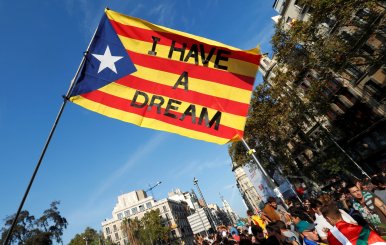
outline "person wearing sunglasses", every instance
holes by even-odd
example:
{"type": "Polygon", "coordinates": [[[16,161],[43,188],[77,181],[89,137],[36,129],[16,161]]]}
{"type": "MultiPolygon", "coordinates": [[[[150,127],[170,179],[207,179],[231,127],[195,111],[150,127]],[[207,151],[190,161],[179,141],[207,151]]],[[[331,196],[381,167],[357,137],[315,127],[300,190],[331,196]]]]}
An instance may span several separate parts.
{"type": "Polygon", "coordinates": [[[306,221],[302,220],[296,226],[297,231],[300,233],[303,239],[303,244],[308,245],[319,245],[318,240],[319,242],[319,238],[317,233],[315,229],[315,225],[306,221]]]}

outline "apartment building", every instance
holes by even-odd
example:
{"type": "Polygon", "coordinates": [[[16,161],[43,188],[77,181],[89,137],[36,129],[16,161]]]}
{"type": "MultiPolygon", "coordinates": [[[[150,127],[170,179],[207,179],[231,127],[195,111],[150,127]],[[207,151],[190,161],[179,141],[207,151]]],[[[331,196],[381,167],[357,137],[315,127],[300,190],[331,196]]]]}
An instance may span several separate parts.
{"type": "Polygon", "coordinates": [[[141,219],[147,211],[159,209],[163,225],[172,228],[169,237],[173,240],[181,242],[183,241],[187,244],[192,244],[193,240],[193,234],[187,219],[188,204],[182,201],[178,201],[167,198],[156,200],[151,196],[147,196],[146,192],[142,190],[137,190],[118,196],[118,200],[112,212],[112,218],[104,220],[102,223],[102,231],[105,238],[119,245],[124,245],[129,244],[126,232],[122,228],[122,221],[125,219],[134,219],[136,218],[141,219]]]}
{"type": "MultiPolygon", "coordinates": [[[[331,138],[341,145],[344,150],[369,173],[375,172],[386,168],[386,66],[385,62],[386,44],[386,3],[380,0],[379,3],[372,8],[359,9],[353,13],[349,25],[342,25],[333,17],[320,24],[320,35],[337,35],[347,43],[353,44],[352,55],[347,54],[347,57],[356,57],[347,60],[343,68],[334,73],[334,78],[328,81],[328,88],[325,92],[331,99],[330,109],[323,118],[323,124],[310,123],[301,137],[307,137],[313,141],[315,145],[311,148],[300,147],[295,139],[289,146],[294,155],[295,161],[300,165],[311,165],[316,152],[321,152],[329,146],[319,140],[321,133],[327,130],[332,133],[331,138]],[[381,62],[372,62],[377,58],[381,62]]],[[[289,30],[293,21],[307,21],[312,15],[313,9],[307,6],[301,6],[298,0],[274,0],[273,8],[280,14],[274,20],[282,19],[283,30],[289,30]]],[[[308,73],[303,80],[291,85],[298,91],[299,97],[303,97],[307,93],[311,79],[319,79],[317,68],[308,73]]],[[[260,70],[267,81],[275,77],[274,70],[276,63],[274,56],[272,60],[265,56],[262,60],[260,70]]]]}

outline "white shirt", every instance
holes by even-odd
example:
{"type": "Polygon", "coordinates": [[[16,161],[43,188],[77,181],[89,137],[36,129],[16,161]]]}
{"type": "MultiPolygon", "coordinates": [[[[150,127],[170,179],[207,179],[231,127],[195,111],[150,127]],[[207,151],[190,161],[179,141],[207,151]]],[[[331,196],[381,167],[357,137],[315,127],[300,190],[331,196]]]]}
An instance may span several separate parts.
{"type": "Polygon", "coordinates": [[[329,223],[328,223],[326,219],[325,219],[323,215],[318,215],[320,214],[315,213],[315,218],[314,225],[315,223],[315,228],[317,232],[320,237],[321,238],[325,240],[327,237],[327,233],[323,230],[327,229],[330,230],[334,227],[329,223]]]}
{"type": "MultiPolygon", "coordinates": [[[[315,223],[315,228],[318,234],[322,239],[326,239],[327,238],[327,234],[324,230],[329,229],[327,230],[331,230],[333,227],[324,217],[323,215],[318,215],[316,212],[315,214],[315,218],[314,225],[315,223]]],[[[355,224],[357,224],[357,222],[348,214],[343,210],[339,209],[340,212],[343,220],[348,223],[355,224]]]]}

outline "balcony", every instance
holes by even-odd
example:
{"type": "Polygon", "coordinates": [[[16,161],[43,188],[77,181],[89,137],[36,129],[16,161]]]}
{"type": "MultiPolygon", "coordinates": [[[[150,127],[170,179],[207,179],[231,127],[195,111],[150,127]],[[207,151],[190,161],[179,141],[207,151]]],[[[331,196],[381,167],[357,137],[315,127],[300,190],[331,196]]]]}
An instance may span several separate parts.
{"type": "Polygon", "coordinates": [[[330,108],[331,106],[331,108],[334,113],[334,114],[338,115],[342,115],[346,112],[339,107],[339,106],[334,103],[331,103],[330,108]]]}
{"type": "Polygon", "coordinates": [[[355,104],[345,96],[343,95],[339,95],[338,97],[340,101],[346,108],[350,108],[355,104]]]}

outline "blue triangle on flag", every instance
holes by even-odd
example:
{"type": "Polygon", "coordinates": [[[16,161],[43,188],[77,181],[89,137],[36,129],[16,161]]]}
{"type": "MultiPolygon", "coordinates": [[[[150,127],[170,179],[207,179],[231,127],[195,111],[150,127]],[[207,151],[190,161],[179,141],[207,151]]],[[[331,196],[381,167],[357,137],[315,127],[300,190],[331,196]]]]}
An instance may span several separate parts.
{"type": "Polygon", "coordinates": [[[106,85],[132,73],[136,71],[136,69],[126,50],[118,37],[105,13],[101,20],[94,38],[91,43],[89,50],[86,55],[86,61],[76,81],[76,84],[70,96],[74,96],[90,92],[98,89],[106,85]],[[110,58],[108,63],[103,61],[110,58]]]}

